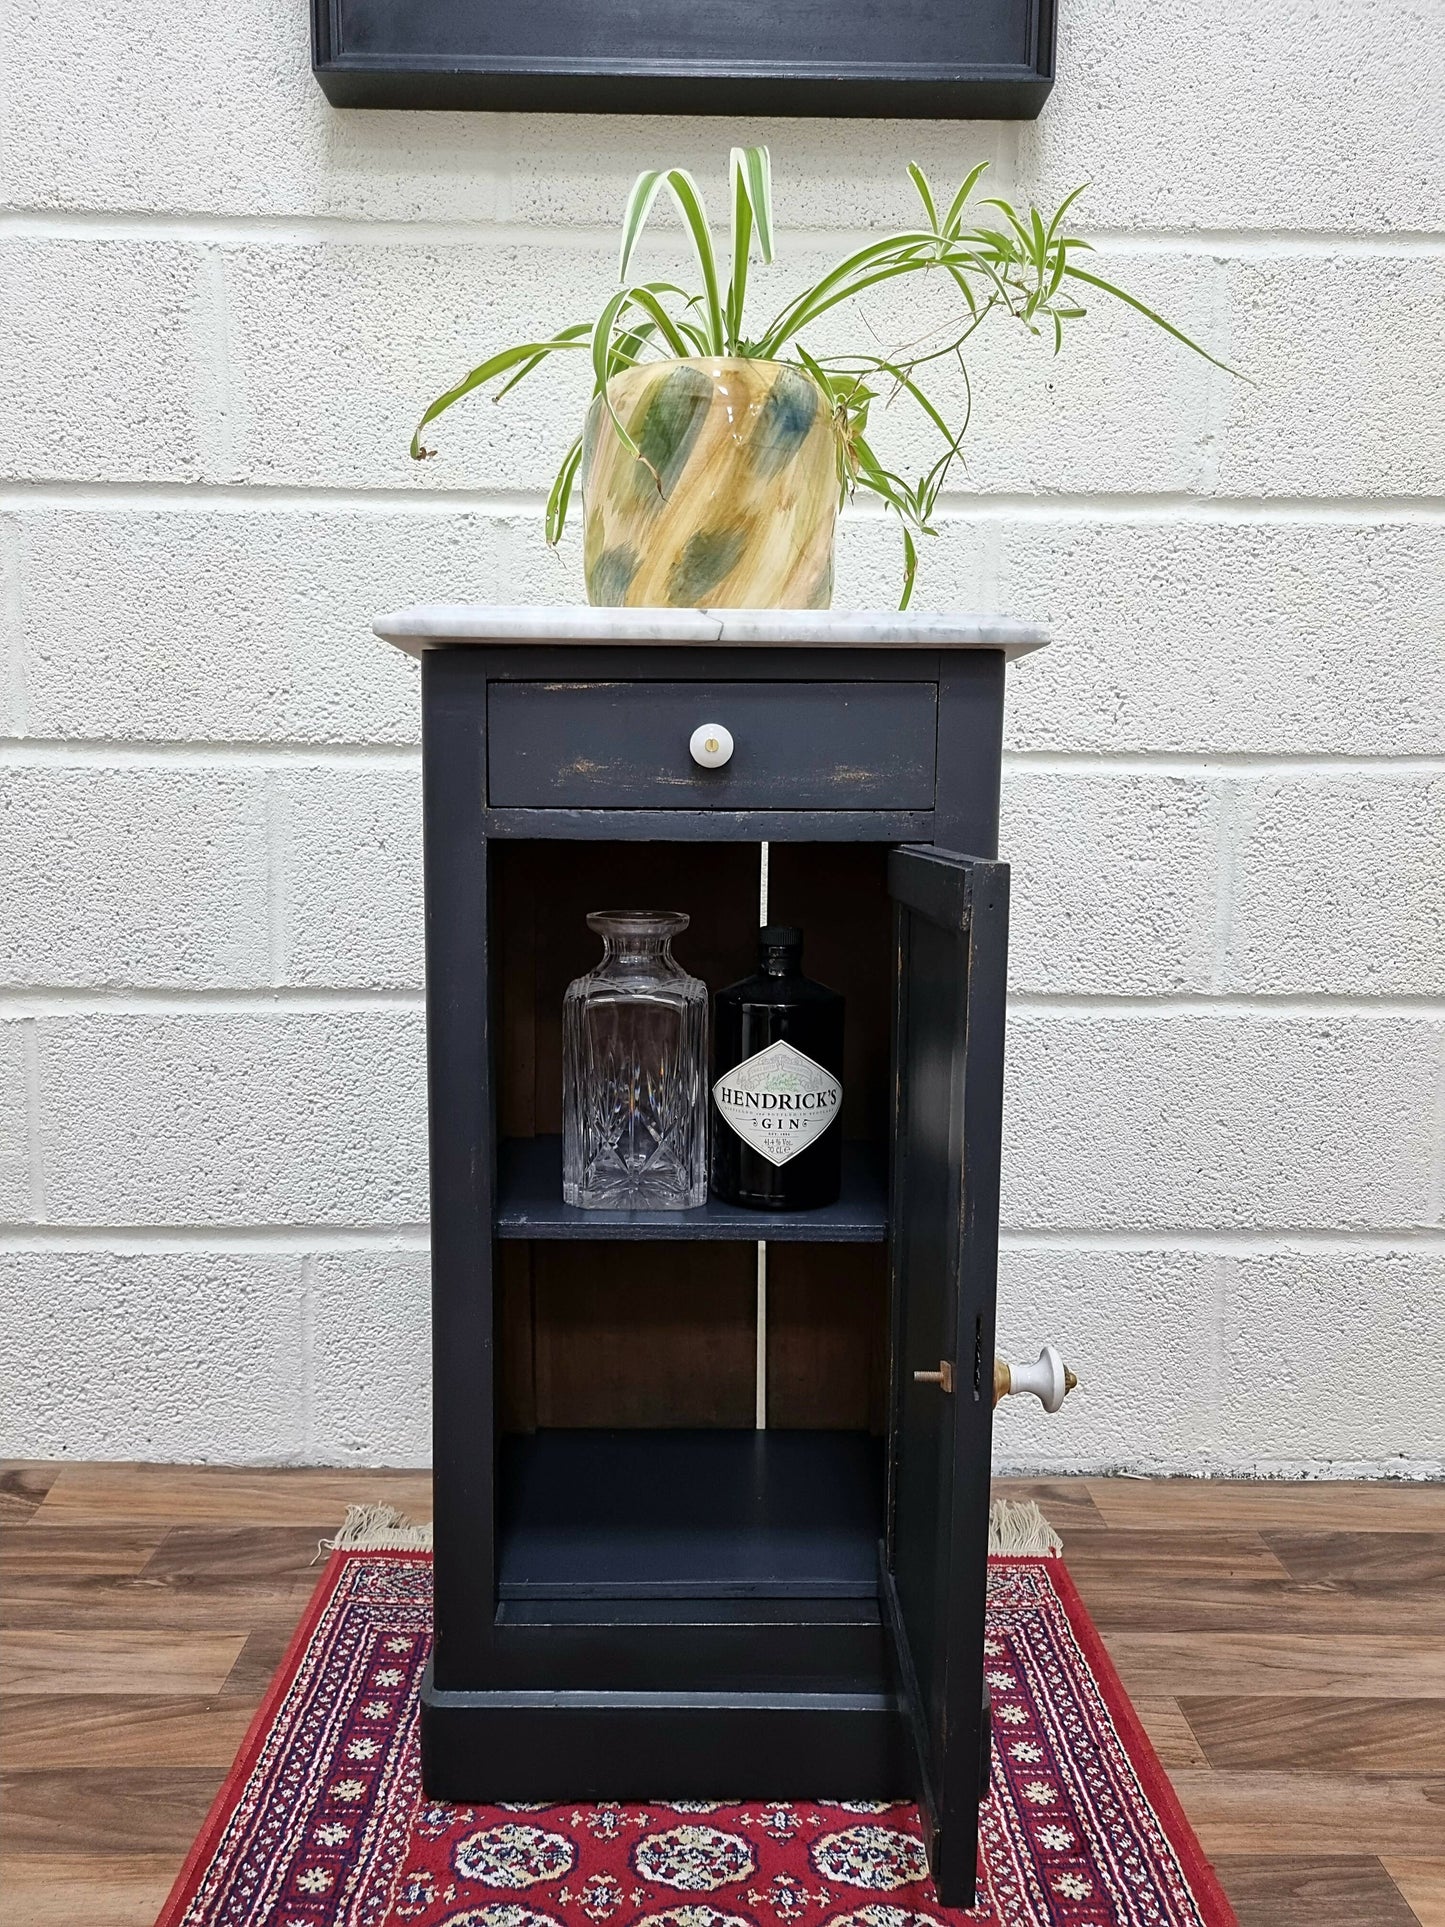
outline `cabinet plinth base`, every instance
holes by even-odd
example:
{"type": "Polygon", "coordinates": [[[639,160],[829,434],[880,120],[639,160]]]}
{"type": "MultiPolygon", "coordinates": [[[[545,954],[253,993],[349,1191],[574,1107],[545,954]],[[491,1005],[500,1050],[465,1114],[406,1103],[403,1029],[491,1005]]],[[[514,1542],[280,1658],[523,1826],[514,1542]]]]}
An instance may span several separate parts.
{"type": "Polygon", "coordinates": [[[896,1799],[910,1797],[911,1782],[904,1728],[897,1701],[889,1692],[628,1693],[531,1690],[459,1692],[436,1689],[429,1666],[421,1691],[422,1775],[428,1797],[471,1804],[526,1801],[651,1801],[659,1799],[896,1799]]]}

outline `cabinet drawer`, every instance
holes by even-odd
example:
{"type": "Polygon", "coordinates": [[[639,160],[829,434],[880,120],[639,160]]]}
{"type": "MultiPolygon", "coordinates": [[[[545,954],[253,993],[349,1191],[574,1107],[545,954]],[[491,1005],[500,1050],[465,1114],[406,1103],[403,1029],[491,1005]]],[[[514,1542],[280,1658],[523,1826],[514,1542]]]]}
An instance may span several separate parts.
{"type": "Polygon", "coordinates": [[[488,692],[488,802],[495,808],[933,809],[938,691],[933,682],[495,683],[488,692]],[[703,724],[722,725],[734,740],[731,758],[720,768],[700,768],[689,749],[692,735],[703,724]]]}

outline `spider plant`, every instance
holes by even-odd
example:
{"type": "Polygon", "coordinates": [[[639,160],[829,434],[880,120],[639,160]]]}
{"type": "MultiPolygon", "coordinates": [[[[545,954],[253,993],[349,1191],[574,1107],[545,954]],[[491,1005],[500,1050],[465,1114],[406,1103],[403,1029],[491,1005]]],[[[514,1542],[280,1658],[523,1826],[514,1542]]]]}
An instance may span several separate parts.
{"type": "MultiPolygon", "coordinates": [[[[1126,305],[1186,347],[1223,369],[1225,364],[1134,295],[1084,264],[1091,244],[1064,225],[1084,187],[1076,187],[1048,216],[1032,205],[1021,212],[1003,198],[974,196],[988,163],[974,166],[945,203],[915,163],[907,171],[921,206],[921,219],[856,249],[750,330],[746,310],[753,256],[772,264],[775,246],[769,150],[762,147],[732,148],[730,160],[731,248],[726,286],[700,187],[686,169],[649,170],[639,175],[628,198],[622,228],[617,287],[594,317],[492,354],[426,407],[410,446],[416,460],[432,455],[421,439],[429,425],[462,398],[494,381],[498,400],[558,353],[584,355],[620,441],[637,460],[645,460],[607,396],[610,377],[645,360],[730,357],[789,362],[818,384],[833,411],[841,504],[861,490],[878,496],[901,524],[903,548],[902,608],[910,601],[917,573],[917,537],[936,535],[936,507],[967,431],[972,401],[965,350],[975,333],[995,315],[1050,343],[1056,356],[1095,295],[1126,305]],[[946,278],[957,301],[952,324],[907,352],[812,353],[803,338],[826,314],[888,281],[915,274],[946,278]],[[671,200],[691,240],[699,285],[629,278],[644,226],[661,196],[671,200]],[[939,442],[937,459],[914,481],[889,468],[873,448],[874,407],[900,399],[920,409],[939,442]],[[951,421],[926,391],[927,374],[946,363],[963,371],[962,413],[951,421]]],[[[563,533],[582,455],[580,434],[563,456],[546,507],[546,540],[555,546],[563,533]]]]}

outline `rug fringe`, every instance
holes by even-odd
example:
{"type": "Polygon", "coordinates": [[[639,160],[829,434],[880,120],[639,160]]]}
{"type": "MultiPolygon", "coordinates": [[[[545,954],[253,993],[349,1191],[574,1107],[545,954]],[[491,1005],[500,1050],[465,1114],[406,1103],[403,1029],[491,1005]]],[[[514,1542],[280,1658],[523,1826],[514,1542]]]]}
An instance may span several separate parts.
{"type": "Polygon", "coordinates": [[[989,1553],[994,1556],[1017,1557],[1044,1557],[1061,1555],[1063,1549],[1062,1542],[1035,1502],[998,1499],[991,1503],[989,1515],[989,1553]]]}
{"type": "MultiPolygon", "coordinates": [[[[374,1550],[426,1551],[432,1548],[431,1522],[415,1523],[396,1507],[381,1502],[349,1506],[344,1522],[334,1537],[319,1542],[318,1555],[325,1551],[352,1552],[374,1550]]],[[[992,1502],[989,1515],[989,1554],[997,1556],[1028,1557],[1056,1556],[1062,1552],[1062,1542],[1035,1502],[1000,1499],[992,1502]]]]}
{"type": "Polygon", "coordinates": [[[385,1550],[412,1551],[430,1551],[434,1542],[431,1522],[416,1523],[396,1507],[385,1503],[367,1503],[348,1507],[344,1522],[334,1537],[319,1542],[318,1555],[325,1550],[349,1552],[385,1550]]]}

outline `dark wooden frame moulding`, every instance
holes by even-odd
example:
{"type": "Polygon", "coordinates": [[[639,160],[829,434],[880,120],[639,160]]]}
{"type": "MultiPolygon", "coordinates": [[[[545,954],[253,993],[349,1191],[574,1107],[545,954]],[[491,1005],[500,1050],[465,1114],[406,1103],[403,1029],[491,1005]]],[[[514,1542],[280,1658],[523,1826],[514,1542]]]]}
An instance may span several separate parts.
{"type": "Polygon", "coordinates": [[[541,8],[517,9],[489,0],[312,0],[312,69],[327,98],[337,107],[833,117],[1035,118],[1053,84],[1056,0],[912,0],[890,17],[872,0],[790,0],[759,10],[751,0],[650,0],[651,15],[624,31],[606,17],[604,0],[552,0],[541,8]],[[838,49],[872,47],[864,59],[841,59],[838,49]]]}

